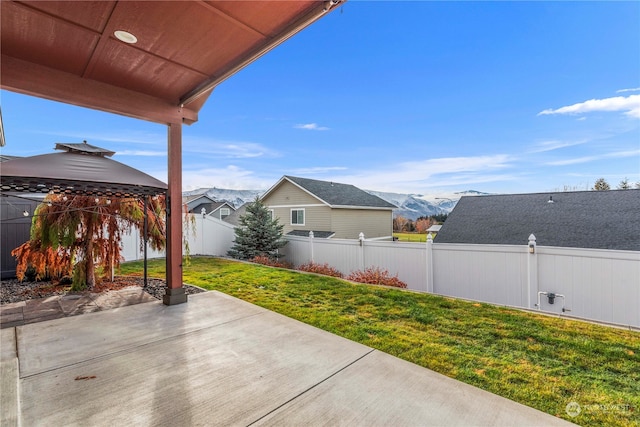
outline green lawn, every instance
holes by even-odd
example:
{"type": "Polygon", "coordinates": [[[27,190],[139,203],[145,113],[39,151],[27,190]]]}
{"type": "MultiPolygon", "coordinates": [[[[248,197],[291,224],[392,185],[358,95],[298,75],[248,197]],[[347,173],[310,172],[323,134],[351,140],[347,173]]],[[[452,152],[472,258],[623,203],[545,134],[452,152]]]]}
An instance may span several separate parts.
{"type": "MultiPolygon", "coordinates": [[[[223,292],[388,353],[497,394],[581,425],[600,426],[640,426],[640,333],[540,315],[533,313],[425,294],[351,283],[336,279],[214,258],[192,257],[191,265],[184,268],[184,282],[223,292]],[[582,410],[576,418],[568,417],[565,406],[572,401],[579,403],[582,410]]],[[[153,277],[164,277],[164,260],[151,260],[148,274],[153,277]]],[[[141,274],[142,262],[135,262],[122,265],[122,274],[141,274]]]]}
{"type": "Polygon", "coordinates": [[[395,237],[400,241],[405,242],[421,242],[425,243],[427,238],[427,234],[425,233],[398,233],[394,232],[393,235],[395,237]]]}

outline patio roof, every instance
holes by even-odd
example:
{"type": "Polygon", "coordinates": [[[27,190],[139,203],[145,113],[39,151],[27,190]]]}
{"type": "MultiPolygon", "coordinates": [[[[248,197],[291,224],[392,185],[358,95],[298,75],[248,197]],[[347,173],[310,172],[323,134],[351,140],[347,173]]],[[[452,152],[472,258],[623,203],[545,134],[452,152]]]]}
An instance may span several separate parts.
{"type": "Polygon", "coordinates": [[[89,2],[63,1],[3,1],[1,5],[1,69],[3,89],[161,123],[192,123],[198,120],[198,113],[215,86],[318,19],[339,4],[343,0],[245,1],[111,1],[89,2]]]}
{"type": "Polygon", "coordinates": [[[170,212],[181,212],[182,172],[182,125],[196,122],[200,110],[215,87],[235,73],[338,7],[345,0],[235,1],[194,0],[178,1],[111,1],[89,2],[67,1],[27,1],[3,0],[0,4],[0,60],[1,88],[20,93],[164,124],[168,127],[167,251],[167,293],[164,303],[169,305],[187,302],[182,285],[182,217],[170,212]]]}

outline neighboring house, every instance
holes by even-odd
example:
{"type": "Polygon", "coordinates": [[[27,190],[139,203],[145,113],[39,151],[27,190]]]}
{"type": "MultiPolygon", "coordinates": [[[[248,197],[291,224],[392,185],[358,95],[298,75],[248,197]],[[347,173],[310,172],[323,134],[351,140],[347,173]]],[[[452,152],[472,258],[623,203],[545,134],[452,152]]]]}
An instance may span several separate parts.
{"type": "Polygon", "coordinates": [[[373,238],[392,239],[392,211],[396,206],[378,197],[368,193],[352,185],[288,176],[284,176],[262,196],[261,200],[284,227],[284,234],[308,236],[310,231],[314,231],[314,236],[320,238],[336,238],[357,239],[360,233],[364,233],[365,238],[373,238]]]}
{"type": "Polygon", "coordinates": [[[225,201],[217,202],[211,206],[212,210],[207,212],[208,216],[223,220],[229,216],[235,211],[235,208],[229,203],[225,201]]]}
{"type": "Polygon", "coordinates": [[[241,225],[240,224],[240,217],[246,214],[246,208],[248,203],[245,203],[233,211],[230,215],[223,218],[224,220],[225,221],[235,226],[241,225]]]}
{"type": "Polygon", "coordinates": [[[215,206],[219,203],[215,200],[203,194],[198,195],[188,196],[183,196],[182,200],[183,206],[187,204],[188,213],[201,214],[204,207],[205,213],[207,214],[213,211],[215,206]]]}
{"type": "Polygon", "coordinates": [[[536,245],[562,247],[627,250],[640,251],[640,190],[624,190],[590,191],[462,197],[448,217],[434,241],[438,243],[504,244],[526,245],[530,234],[535,234],[536,245]]]}

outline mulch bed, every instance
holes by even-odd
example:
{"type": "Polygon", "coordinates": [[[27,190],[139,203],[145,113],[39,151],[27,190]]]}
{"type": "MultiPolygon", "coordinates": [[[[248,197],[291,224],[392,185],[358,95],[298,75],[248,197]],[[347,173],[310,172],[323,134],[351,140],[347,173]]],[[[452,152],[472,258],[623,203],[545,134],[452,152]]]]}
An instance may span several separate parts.
{"type": "MultiPolygon", "coordinates": [[[[116,276],[113,281],[103,280],[94,286],[93,290],[81,292],[70,292],[71,285],[61,285],[56,282],[45,281],[33,282],[25,281],[21,282],[16,279],[2,280],[0,288],[0,305],[40,298],[44,298],[52,296],[61,296],[69,294],[101,293],[133,286],[141,287],[146,292],[155,298],[161,300],[165,292],[166,285],[165,280],[157,279],[148,279],[145,287],[143,277],[131,276],[116,276]]],[[[188,285],[184,285],[186,294],[192,294],[204,292],[202,289],[188,285]]]]}

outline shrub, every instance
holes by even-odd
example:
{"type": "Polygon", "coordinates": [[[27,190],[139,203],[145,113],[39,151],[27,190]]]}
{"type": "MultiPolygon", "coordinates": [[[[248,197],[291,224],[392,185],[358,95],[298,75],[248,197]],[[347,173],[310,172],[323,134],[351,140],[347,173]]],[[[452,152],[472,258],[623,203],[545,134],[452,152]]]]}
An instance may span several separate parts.
{"type": "Polygon", "coordinates": [[[266,256],[256,256],[250,260],[251,262],[268,266],[282,268],[290,269],[293,267],[289,263],[270,258],[266,256]]]}
{"type": "Polygon", "coordinates": [[[330,266],[326,263],[322,264],[318,264],[311,262],[301,265],[297,268],[298,270],[308,272],[320,274],[330,276],[342,278],[344,276],[341,272],[330,266]]]}
{"type": "Polygon", "coordinates": [[[397,275],[392,277],[386,269],[382,270],[378,267],[369,267],[363,271],[359,270],[353,272],[345,279],[361,283],[389,286],[401,288],[407,288],[407,284],[398,279],[397,275]]]}

